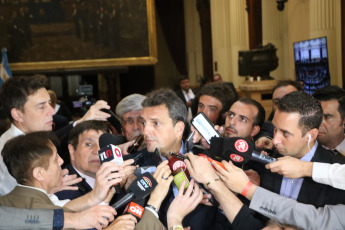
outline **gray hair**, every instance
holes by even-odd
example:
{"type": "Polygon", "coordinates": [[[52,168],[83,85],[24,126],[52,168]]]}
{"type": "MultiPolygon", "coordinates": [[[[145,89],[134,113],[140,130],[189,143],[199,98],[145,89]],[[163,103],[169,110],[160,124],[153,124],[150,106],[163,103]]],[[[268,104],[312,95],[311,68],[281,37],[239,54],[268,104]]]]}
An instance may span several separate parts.
{"type": "Polygon", "coordinates": [[[117,116],[119,116],[122,120],[123,115],[126,113],[133,111],[141,111],[142,109],[142,102],[145,100],[146,96],[139,94],[132,94],[122,99],[117,105],[115,111],[117,116]]]}

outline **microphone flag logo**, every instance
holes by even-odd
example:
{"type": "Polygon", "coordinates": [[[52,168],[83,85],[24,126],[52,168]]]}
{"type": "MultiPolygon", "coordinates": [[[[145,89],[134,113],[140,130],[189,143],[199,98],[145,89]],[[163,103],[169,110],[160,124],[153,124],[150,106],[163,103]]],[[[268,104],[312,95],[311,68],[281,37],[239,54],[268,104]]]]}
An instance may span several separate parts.
{"type": "Polygon", "coordinates": [[[178,168],[182,168],[184,172],[186,170],[186,166],[184,162],[184,161],[179,160],[175,162],[174,163],[172,169],[173,167],[173,171],[177,170],[178,168]]]}
{"type": "Polygon", "coordinates": [[[243,153],[244,152],[248,151],[248,144],[245,140],[241,139],[240,139],[235,142],[235,146],[236,150],[243,153]]]}

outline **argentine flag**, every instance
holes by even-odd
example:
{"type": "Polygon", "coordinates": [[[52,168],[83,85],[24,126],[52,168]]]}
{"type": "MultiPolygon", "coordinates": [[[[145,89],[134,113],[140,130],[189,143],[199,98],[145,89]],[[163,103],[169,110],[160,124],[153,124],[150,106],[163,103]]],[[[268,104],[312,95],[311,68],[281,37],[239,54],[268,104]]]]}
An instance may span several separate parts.
{"type": "Polygon", "coordinates": [[[0,69],[0,88],[2,84],[2,83],[8,79],[8,78],[12,77],[12,73],[10,68],[8,64],[7,52],[6,48],[3,48],[2,51],[2,59],[0,69]]]}

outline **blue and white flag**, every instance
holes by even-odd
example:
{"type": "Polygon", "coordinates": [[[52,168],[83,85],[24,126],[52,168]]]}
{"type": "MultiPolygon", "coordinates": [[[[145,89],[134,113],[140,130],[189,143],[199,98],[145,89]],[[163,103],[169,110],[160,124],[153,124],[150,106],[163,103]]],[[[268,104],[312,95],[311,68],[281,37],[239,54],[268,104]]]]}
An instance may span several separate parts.
{"type": "Polygon", "coordinates": [[[8,63],[7,52],[6,48],[3,48],[2,51],[2,59],[0,69],[0,86],[1,86],[3,82],[7,80],[7,79],[12,77],[12,73],[8,63]]]}

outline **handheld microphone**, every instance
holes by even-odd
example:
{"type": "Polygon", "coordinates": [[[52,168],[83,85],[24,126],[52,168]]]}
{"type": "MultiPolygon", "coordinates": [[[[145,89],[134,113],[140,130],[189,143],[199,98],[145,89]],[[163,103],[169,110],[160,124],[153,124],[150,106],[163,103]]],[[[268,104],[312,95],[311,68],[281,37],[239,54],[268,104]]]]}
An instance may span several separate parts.
{"type": "Polygon", "coordinates": [[[124,214],[130,214],[134,216],[138,221],[139,222],[142,217],[144,210],[145,201],[143,198],[142,200],[136,201],[131,201],[127,206],[124,211],[124,214]]]}
{"type": "Polygon", "coordinates": [[[186,182],[184,188],[185,189],[187,189],[189,185],[189,173],[185,164],[183,160],[185,158],[183,155],[170,152],[171,157],[170,158],[168,164],[172,172],[172,174],[174,178],[174,182],[176,186],[178,189],[179,191],[182,182],[184,181],[186,182]]]}
{"type": "Polygon", "coordinates": [[[260,153],[254,150],[255,144],[244,139],[239,137],[235,137],[227,138],[222,137],[220,138],[211,138],[211,144],[210,148],[208,152],[215,157],[217,157],[228,161],[230,160],[235,163],[246,164],[249,160],[253,160],[265,164],[275,162],[277,159],[260,153]]]}
{"type": "Polygon", "coordinates": [[[153,190],[156,187],[157,183],[156,181],[150,173],[146,172],[140,176],[135,179],[129,187],[127,191],[128,193],[123,197],[112,205],[112,207],[116,210],[120,209],[121,208],[130,201],[135,198],[136,200],[140,200],[146,198],[153,190]]]}
{"type": "MultiPolygon", "coordinates": [[[[123,164],[123,159],[122,155],[121,150],[120,148],[116,146],[116,140],[112,134],[108,133],[103,133],[99,138],[99,144],[101,149],[98,152],[98,153],[101,165],[105,162],[113,162],[120,166],[121,165],[123,164]]],[[[119,193],[120,191],[120,187],[117,183],[117,185],[115,185],[116,192],[119,193]]]]}

